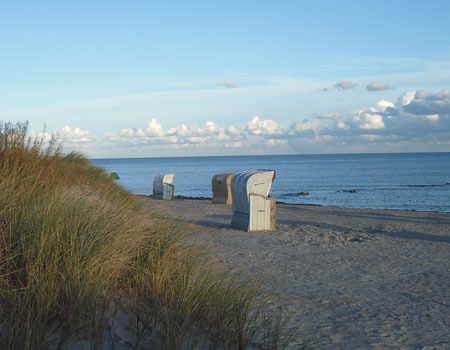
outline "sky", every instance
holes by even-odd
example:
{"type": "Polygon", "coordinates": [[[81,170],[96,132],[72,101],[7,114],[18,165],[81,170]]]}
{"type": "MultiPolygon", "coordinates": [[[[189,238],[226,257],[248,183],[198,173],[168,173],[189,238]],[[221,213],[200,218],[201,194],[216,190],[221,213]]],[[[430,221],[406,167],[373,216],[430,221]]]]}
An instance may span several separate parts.
{"type": "Polygon", "coordinates": [[[450,152],[450,1],[446,0],[310,1],[113,1],[18,1],[0,2],[0,121],[13,123],[28,121],[30,134],[49,138],[52,133],[61,141],[65,152],[77,151],[93,158],[276,154],[364,153],[377,152],[450,152]]]}

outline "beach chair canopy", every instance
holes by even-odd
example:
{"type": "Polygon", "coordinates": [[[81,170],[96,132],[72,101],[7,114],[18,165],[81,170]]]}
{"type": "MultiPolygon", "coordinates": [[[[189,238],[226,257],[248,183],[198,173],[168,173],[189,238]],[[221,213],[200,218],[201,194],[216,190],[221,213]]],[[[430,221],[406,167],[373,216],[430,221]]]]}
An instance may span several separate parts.
{"type": "Polygon", "coordinates": [[[231,185],[231,181],[233,177],[234,173],[223,173],[221,174],[217,174],[212,177],[212,203],[217,204],[232,204],[231,185]]]}
{"type": "Polygon", "coordinates": [[[248,170],[246,171],[238,172],[233,177],[231,181],[231,186],[233,202],[233,212],[235,211],[249,214],[250,210],[250,194],[258,195],[267,198],[269,195],[272,184],[275,177],[275,170],[248,170]]]}
{"type": "Polygon", "coordinates": [[[173,195],[173,185],[172,185],[174,180],[175,174],[158,174],[154,176],[153,181],[153,197],[156,198],[161,197],[161,199],[172,199],[173,195]]]}
{"type": "Polygon", "coordinates": [[[154,176],[153,181],[153,187],[154,191],[161,192],[163,189],[163,185],[165,184],[169,184],[169,185],[173,184],[175,174],[158,174],[154,176]]]}

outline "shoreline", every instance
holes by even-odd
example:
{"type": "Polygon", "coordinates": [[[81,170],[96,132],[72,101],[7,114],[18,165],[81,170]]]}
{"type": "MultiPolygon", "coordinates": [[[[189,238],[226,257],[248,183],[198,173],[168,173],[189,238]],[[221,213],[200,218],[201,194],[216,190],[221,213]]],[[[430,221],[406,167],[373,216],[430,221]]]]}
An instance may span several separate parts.
{"type": "Polygon", "coordinates": [[[447,334],[450,327],[450,213],[397,210],[362,209],[285,204],[277,204],[277,230],[272,232],[247,232],[230,228],[231,206],[213,204],[206,200],[191,199],[168,201],[154,200],[148,197],[144,200],[148,209],[159,212],[165,218],[185,222],[185,228],[195,233],[192,240],[206,245],[219,265],[234,271],[245,281],[258,280],[264,291],[274,296],[274,309],[280,308],[292,317],[287,326],[298,331],[288,350],[295,350],[304,335],[320,342],[319,349],[448,349],[450,345],[447,334]]]}
{"type": "MultiPolygon", "coordinates": [[[[359,210],[357,209],[365,210],[363,209],[372,210],[395,211],[417,212],[422,213],[422,212],[450,214],[450,212],[445,211],[429,210],[405,209],[383,208],[369,208],[353,207],[349,207],[331,206],[319,204],[311,203],[291,203],[280,201],[276,201],[276,204],[295,206],[307,206],[329,208],[333,208],[352,209],[359,210]]],[[[206,201],[210,201],[213,199],[210,197],[192,197],[180,195],[175,195],[173,200],[183,200],[206,201]]],[[[152,199],[152,195],[133,194],[134,196],[141,197],[149,199],[152,199]]]]}

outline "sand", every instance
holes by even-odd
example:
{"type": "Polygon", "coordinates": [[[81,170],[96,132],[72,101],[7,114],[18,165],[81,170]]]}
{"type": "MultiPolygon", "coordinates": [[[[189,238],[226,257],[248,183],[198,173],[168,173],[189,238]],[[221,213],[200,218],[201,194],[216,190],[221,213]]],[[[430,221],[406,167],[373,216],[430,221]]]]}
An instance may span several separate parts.
{"type": "Polygon", "coordinates": [[[189,227],[196,232],[195,239],[208,244],[218,262],[228,268],[236,269],[244,280],[259,280],[264,291],[273,294],[274,307],[280,307],[291,315],[288,326],[296,330],[296,335],[288,349],[297,349],[304,336],[312,337],[317,343],[315,349],[450,349],[450,213],[358,209],[277,204],[277,230],[273,232],[246,232],[230,228],[232,206],[212,204],[210,200],[180,200],[166,201],[145,199],[149,209],[158,211],[168,218],[189,222],[189,227]]]}

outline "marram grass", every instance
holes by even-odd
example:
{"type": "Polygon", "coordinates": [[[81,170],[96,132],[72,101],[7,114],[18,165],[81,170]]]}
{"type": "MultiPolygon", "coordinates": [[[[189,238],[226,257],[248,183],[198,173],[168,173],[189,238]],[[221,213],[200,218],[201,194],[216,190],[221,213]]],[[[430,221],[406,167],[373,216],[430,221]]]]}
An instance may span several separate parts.
{"type": "Polygon", "coordinates": [[[140,201],[117,185],[105,172],[92,166],[86,158],[74,153],[63,155],[55,138],[47,142],[38,137],[30,138],[27,133],[27,124],[0,123],[0,349],[115,349],[119,346],[137,349],[283,349],[287,344],[289,336],[285,329],[283,316],[270,312],[266,300],[257,289],[248,284],[239,283],[233,276],[216,268],[198,248],[186,243],[186,234],[180,225],[160,219],[156,215],[143,210],[140,201]]]}

